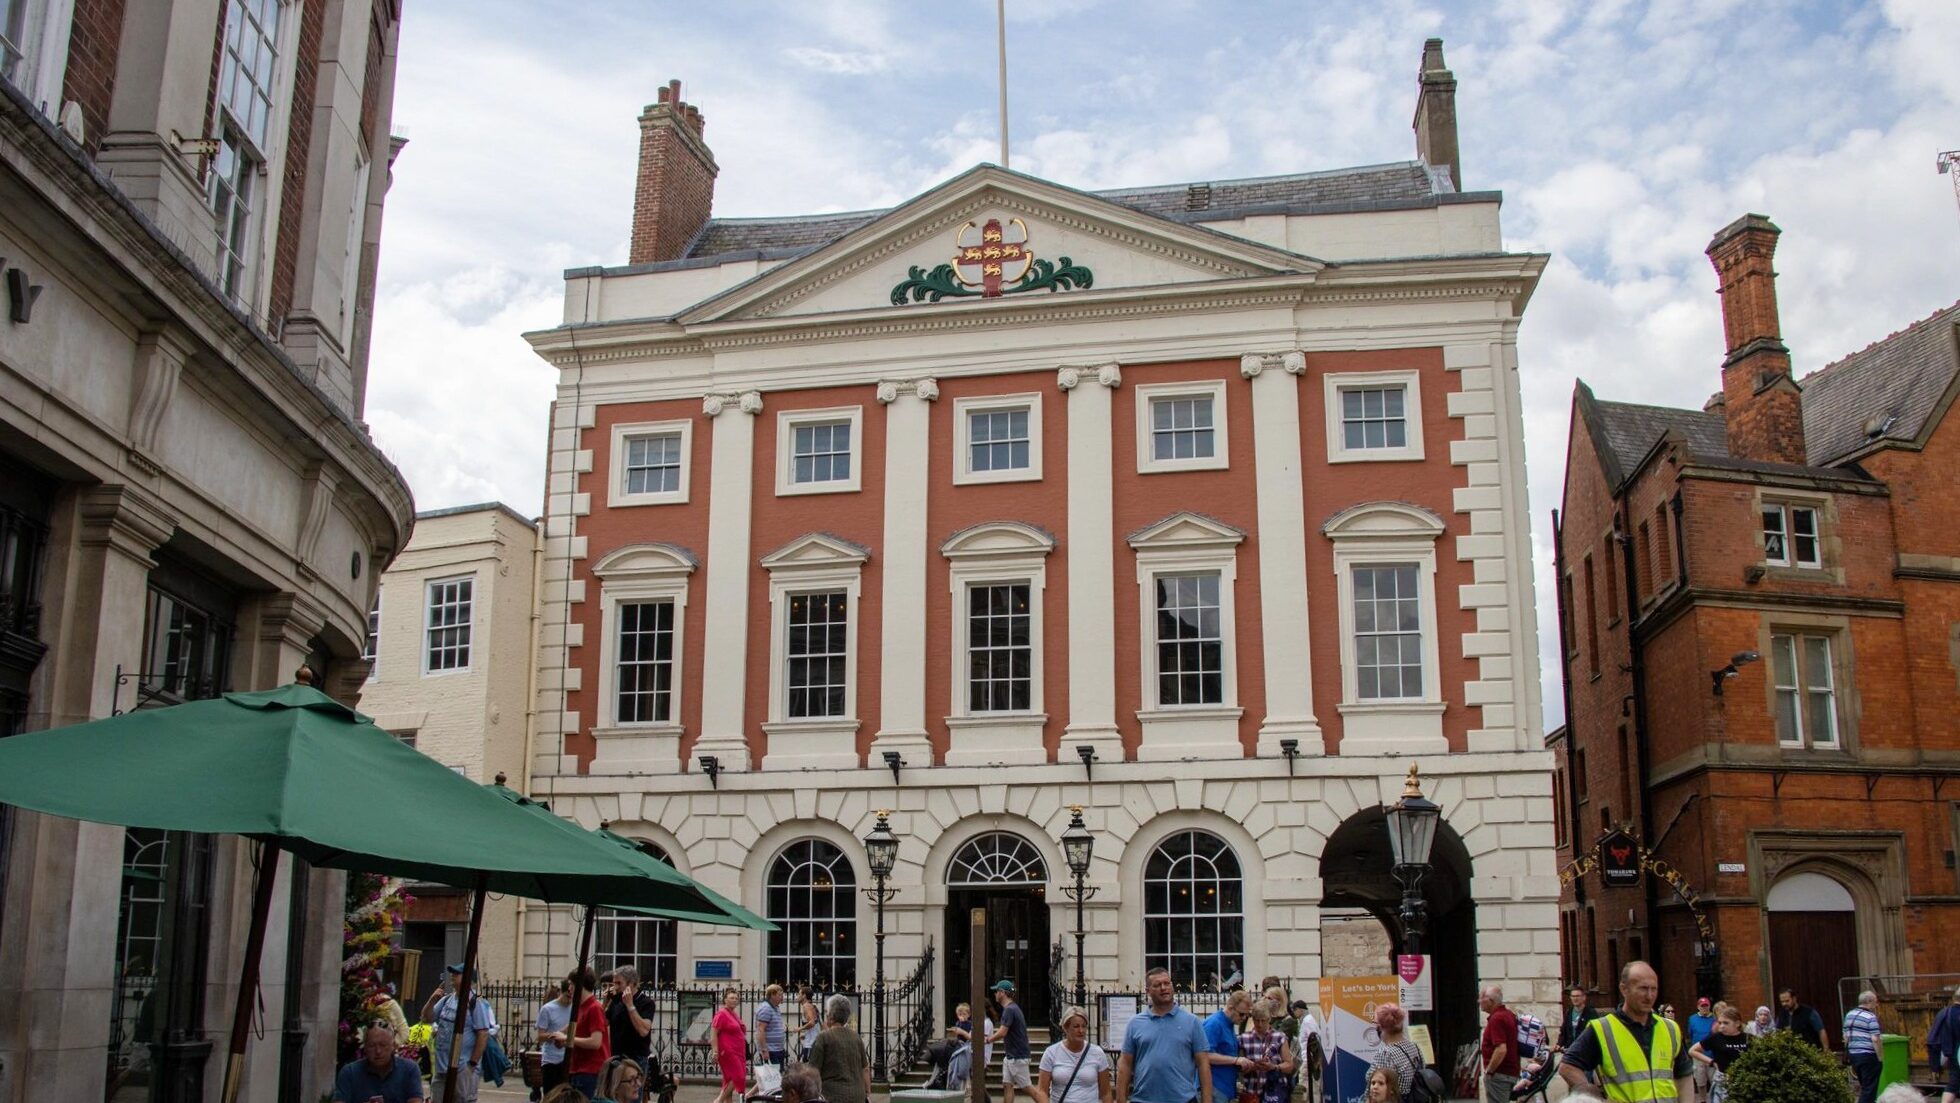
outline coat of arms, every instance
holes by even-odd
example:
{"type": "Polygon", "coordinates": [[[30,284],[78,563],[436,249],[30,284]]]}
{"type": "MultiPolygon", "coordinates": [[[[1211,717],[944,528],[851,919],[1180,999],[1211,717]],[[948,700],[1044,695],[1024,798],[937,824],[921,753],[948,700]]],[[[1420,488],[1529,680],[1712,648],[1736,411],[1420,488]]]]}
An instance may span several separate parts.
{"type": "Polygon", "coordinates": [[[893,306],[912,302],[936,302],[945,297],[997,297],[1007,294],[1040,289],[1054,290],[1091,287],[1093,278],[1090,270],[1062,255],[1057,263],[1035,257],[1027,225],[1019,218],[1010,218],[1014,241],[998,218],[990,218],[983,225],[969,220],[956,235],[956,250],[951,263],[938,265],[928,272],[916,265],[910,268],[908,278],[895,286],[890,296],[893,306]]]}

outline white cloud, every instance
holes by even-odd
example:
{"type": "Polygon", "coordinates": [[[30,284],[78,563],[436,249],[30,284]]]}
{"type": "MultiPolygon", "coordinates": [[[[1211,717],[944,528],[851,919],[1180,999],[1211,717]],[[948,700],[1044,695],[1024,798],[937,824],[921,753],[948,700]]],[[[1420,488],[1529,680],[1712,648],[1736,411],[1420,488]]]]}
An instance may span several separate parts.
{"type": "MultiPolygon", "coordinates": [[[[1558,504],[1572,380],[1583,376],[1603,398],[1697,406],[1719,385],[1720,313],[1704,248],[1712,232],[1747,210],[1770,214],[1785,230],[1778,256],[1785,335],[1801,371],[1816,367],[1959,298],[1960,213],[1932,155],[1960,145],[1960,96],[1949,61],[1960,54],[1960,3],[1936,0],[1845,6],[1819,0],[1507,0],[1491,5],[1429,0],[1202,3],[1180,0],[1009,2],[1013,165],[1076,187],[1138,186],[1409,159],[1416,68],[1424,36],[1443,35],[1456,78],[1466,186],[1505,190],[1508,246],[1554,254],[1519,337],[1549,715],[1559,712],[1547,514],[1558,504]]],[[[719,214],[798,213],[890,205],[996,154],[993,3],[900,7],[872,0],[675,7],[567,4],[544,26],[523,5],[429,0],[406,9],[396,114],[409,133],[388,211],[367,417],[427,509],[495,496],[526,512],[539,508],[551,373],[517,336],[558,319],[561,268],[625,260],[639,108],[672,76],[711,120],[719,214]]]]}

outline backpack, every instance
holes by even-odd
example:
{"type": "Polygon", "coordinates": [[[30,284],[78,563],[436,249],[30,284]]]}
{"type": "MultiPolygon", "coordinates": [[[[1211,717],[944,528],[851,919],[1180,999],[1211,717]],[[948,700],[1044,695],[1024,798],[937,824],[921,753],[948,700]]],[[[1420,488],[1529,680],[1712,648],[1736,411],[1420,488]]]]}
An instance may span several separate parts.
{"type": "Polygon", "coordinates": [[[1407,1103],[1442,1103],[1446,1099],[1444,1081],[1436,1071],[1425,1065],[1418,1068],[1412,1083],[1404,1098],[1407,1103]]]}

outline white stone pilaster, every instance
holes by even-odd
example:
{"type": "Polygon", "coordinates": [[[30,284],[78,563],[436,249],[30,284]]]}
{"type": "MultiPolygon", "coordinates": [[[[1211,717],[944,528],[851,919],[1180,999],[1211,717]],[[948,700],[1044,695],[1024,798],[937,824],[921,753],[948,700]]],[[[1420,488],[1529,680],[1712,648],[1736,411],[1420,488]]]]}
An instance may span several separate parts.
{"type": "Polygon", "coordinates": [[[1063,736],[1062,761],[1072,760],[1081,744],[1094,746],[1098,759],[1111,762],[1122,758],[1121,737],[1116,725],[1114,623],[1114,523],[1113,518],[1112,391],[1121,384],[1120,367],[1112,363],[1095,369],[1067,367],[1058,370],[1058,386],[1067,393],[1068,463],[1067,512],[1069,721],[1063,736]]]}
{"type": "Polygon", "coordinates": [[[716,755],[722,770],[748,770],[752,764],[744,723],[753,476],[754,418],[764,408],[761,393],[752,391],[738,395],[709,394],[702,407],[712,422],[710,504],[705,593],[706,609],[703,659],[701,733],[695,747],[696,761],[702,754],[716,755]]]}
{"type": "Polygon", "coordinates": [[[1325,752],[1324,737],[1313,711],[1305,545],[1305,526],[1298,379],[1305,371],[1305,354],[1292,350],[1276,358],[1248,354],[1241,359],[1241,373],[1252,384],[1263,662],[1266,710],[1258,735],[1257,755],[1264,758],[1282,755],[1281,740],[1296,740],[1299,755],[1321,755],[1325,752]]]}
{"type": "Polygon", "coordinates": [[[931,747],[925,725],[925,661],[927,650],[926,596],[928,467],[930,444],[930,404],[939,397],[937,382],[929,378],[910,381],[883,381],[877,387],[877,398],[886,408],[885,528],[881,556],[882,601],[880,730],[875,735],[869,766],[882,768],[884,752],[897,751],[910,766],[930,766],[931,747]]]}

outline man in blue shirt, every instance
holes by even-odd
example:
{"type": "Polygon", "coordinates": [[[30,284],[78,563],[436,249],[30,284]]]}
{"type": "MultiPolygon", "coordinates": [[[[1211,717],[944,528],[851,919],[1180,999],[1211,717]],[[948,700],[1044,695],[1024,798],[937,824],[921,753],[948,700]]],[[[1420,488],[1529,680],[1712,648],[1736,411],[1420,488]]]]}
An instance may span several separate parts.
{"type": "Polygon", "coordinates": [[[338,1073],[331,1098],[336,1103],[373,1103],[376,1099],[386,1103],[424,1103],[423,1083],[417,1064],[396,1055],[396,1040],[392,1029],[386,1023],[376,1022],[365,1027],[361,1050],[363,1057],[346,1065],[338,1073]]]}
{"type": "Polygon", "coordinates": [[[1196,1016],[1176,1005],[1174,987],[1168,971],[1160,967],[1151,970],[1145,975],[1149,1006],[1128,1021],[1118,1066],[1114,1103],[1213,1103],[1213,1085],[1206,1073],[1209,1057],[1204,1030],[1196,1016]]]}
{"type": "MultiPolygon", "coordinates": [[[[496,1032],[497,1025],[488,1003],[473,995],[463,1026],[455,1099],[459,1103],[476,1103],[481,1080],[480,1067],[490,1036],[496,1032]]],[[[440,1084],[446,1079],[449,1068],[458,1002],[454,988],[460,981],[464,968],[460,963],[446,966],[447,983],[438,985],[423,1008],[422,1021],[433,1024],[433,1081],[440,1084]]]]}
{"type": "Polygon", "coordinates": [[[1238,1073],[1251,1067],[1251,1061],[1239,1054],[1240,1026],[1250,1012],[1251,994],[1242,988],[1229,993],[1224,1006],[1203,1021],[1204,1033],[1210,1057],[1208,1061],[1213,1099],[1229,1101],[1236,1099],[1238,1073]]]}

